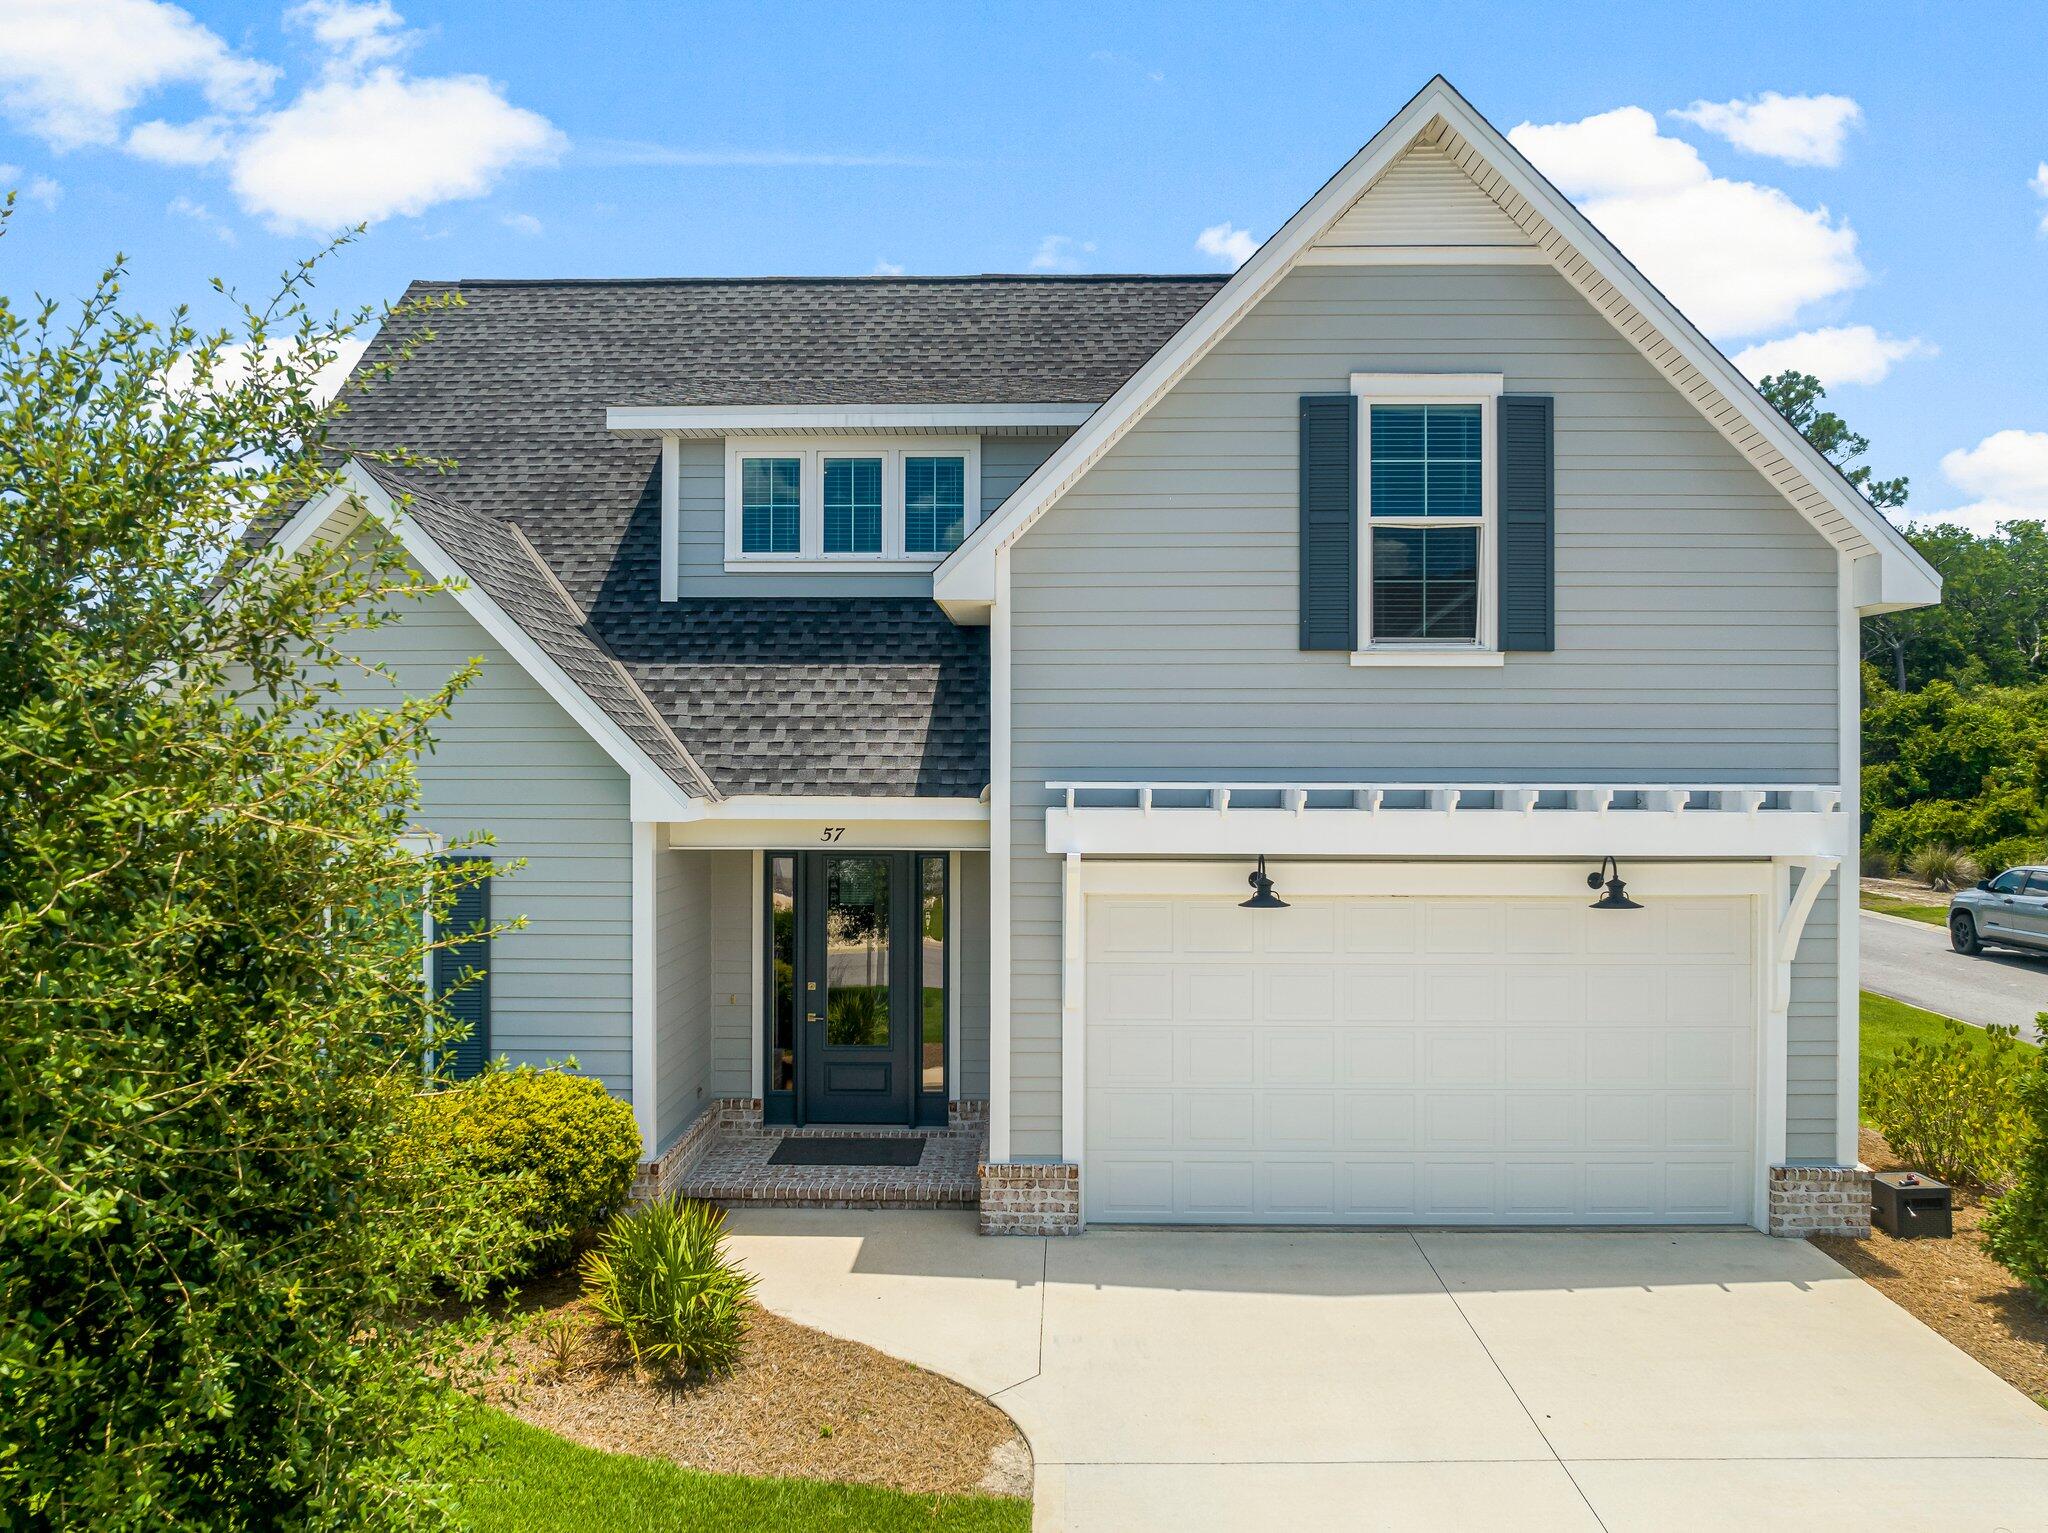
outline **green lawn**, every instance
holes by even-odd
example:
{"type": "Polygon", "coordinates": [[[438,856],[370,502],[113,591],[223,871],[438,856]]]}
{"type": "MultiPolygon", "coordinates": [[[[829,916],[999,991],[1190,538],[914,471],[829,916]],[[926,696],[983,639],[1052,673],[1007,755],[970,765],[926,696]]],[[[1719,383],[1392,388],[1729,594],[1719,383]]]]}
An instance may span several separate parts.
{"type": "MultiPolygon", "coordinates": [[[[1939,1039],[1947,1018],[1900,1001],[1866,991],[1861,994],[1860,1070],[1866,1086],[1873,1067],[1887,1060],[1900,1046],[1913,1039],[1939,1039]]],[[[1965,1030],[1972,1040],[1983,1046],[1985,1036],[1980,1029],[1970,1028],[1965,1030]]]]}
{"type": "Polygon", "coordinates": [[[1861,907],[1866,910],[1901,917],[1943,927],[1947,919],[1947,903],[1927,904],[1897,899],[1883,894],[1864,892],[1861,896],[1861,907]]]}
{"type": "Polygon", "coordinates": [[[874,1488],[818,1482],[715,1475],[685,1469],[668,1462],[588,1449],[494,1411],[484,1413],[484,1450],[470,1464],[457,1494],[462,1523],[480,1533],[570,1533],[599,1528],[606,1533],[723,1533],[727,1530],[797,1528],[834,1533],[892,1533],[896,1530],[938,1530],[942,1533],[1028,1533],[1032,1509],[1026,1499],[913,1496],[874,1488]]]}

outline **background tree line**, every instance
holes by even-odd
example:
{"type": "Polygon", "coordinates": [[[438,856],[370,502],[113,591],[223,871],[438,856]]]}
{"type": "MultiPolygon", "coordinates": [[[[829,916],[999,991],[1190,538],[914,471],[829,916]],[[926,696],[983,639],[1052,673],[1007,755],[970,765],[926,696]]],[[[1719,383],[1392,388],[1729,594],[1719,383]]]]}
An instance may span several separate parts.
{"type": "MultiPolygon", "coordinates": [[[[1986,536],[1948,523],[1906,529],[1905,536],[1944,578],[1943,601],[1938,607],[1868,618],[1863,625],[1863,800],[1866,867],[1887,872],[1927,847],[1955,847],[1991,871],[2016,862],[2048,860],[2048,523],[2013,519],[1986,536]]],[[[1763,395],[1875,505],[1889,514],[1907,504],[1907,478],[1877,479],[1864,459],[1870,443],[1824,405],[1825,390],[1813,376],[1789,371],[1762,380],[1763,395]]]]}

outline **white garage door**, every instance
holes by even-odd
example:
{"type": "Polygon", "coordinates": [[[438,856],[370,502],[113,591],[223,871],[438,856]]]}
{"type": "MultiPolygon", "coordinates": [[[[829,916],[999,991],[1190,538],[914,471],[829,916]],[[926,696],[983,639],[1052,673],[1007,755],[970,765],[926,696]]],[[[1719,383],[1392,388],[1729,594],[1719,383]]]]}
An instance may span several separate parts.
{"type": "Polygon", "coordinates": [[[1751,941],[1745,901],[1660,899],[1640,912],[1594,912],[1581,900],[1300,898],[1287,911],[1247,912],[1228,899],[1100,895],[1087,899],[1085,1171],[1087,1218],[1102,1222],[1539,1224],[1747,1222],[1752,1198],[1755,1049],[1751,941]]]}

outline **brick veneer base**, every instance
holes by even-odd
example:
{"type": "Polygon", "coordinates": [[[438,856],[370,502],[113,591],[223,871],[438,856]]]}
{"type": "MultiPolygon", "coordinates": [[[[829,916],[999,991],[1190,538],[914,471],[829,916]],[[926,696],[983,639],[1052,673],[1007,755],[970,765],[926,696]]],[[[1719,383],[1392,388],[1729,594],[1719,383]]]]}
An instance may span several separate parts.
{"type": "Polygon", "coordinates": [[[1871,1228],[1871,1170],[1866,1166],[1847,1167],[1829,1166],[1773,1165],[1769,1173],[1768,1231],[1772,1236],[1803,1237],[1822,1234],[1867,1238],[1871,1228]]]}
{"type": "Polygon", "coordinates": [[[709,1149],[719,1135],[748,1125],[759,1126],[763,1109],[759,1099],[719,1098],[711,1100],[684,1132],[658,1159],[640,1163],[630,1197],[633,1204],[643,1203],[672,1192],[709,1149]]]}
{"type": "Polygon", "coordinates": [[[1076,1164],[983,1163],[979,1167],[979,1232],[984,1235],[1061,1236],[1079,1234],[1083,1227],[1079,1183],[1079,1168],[1076,1164]]]}

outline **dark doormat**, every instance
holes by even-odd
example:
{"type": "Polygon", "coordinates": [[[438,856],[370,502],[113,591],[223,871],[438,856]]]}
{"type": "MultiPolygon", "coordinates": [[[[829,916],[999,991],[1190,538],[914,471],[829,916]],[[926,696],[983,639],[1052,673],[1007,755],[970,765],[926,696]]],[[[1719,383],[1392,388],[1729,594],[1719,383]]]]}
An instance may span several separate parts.
{"type": "Polygon", "coordinates": [[[771,1156],[769,1163],[775,1165],[866,1167],[913,1167],[920,1163],[925,1144],[922,1138],[902,1137],[811,1137],[785,1136],[771,1156]]]}

